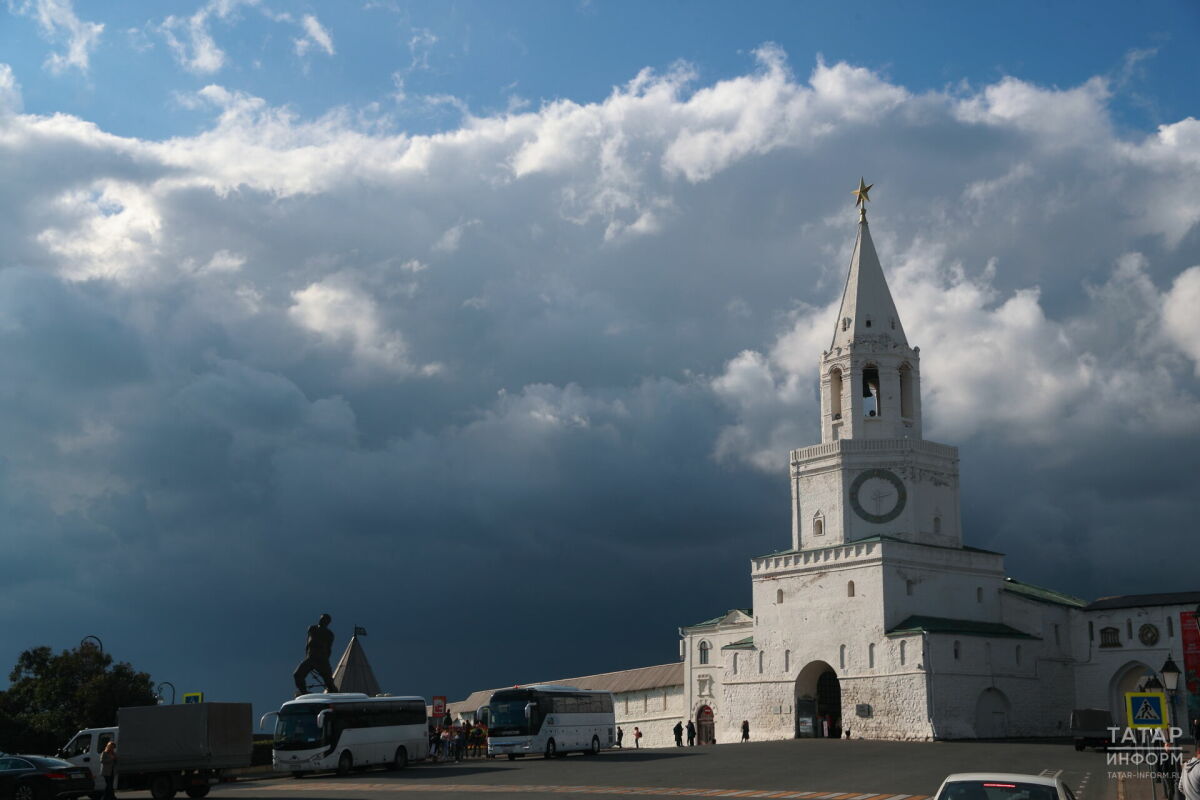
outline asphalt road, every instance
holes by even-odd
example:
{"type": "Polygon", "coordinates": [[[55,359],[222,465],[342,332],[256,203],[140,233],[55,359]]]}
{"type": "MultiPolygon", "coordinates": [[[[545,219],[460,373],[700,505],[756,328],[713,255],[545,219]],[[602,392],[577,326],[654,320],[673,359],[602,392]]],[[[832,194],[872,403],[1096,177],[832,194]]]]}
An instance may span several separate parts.
{"type": "Polygon", "coordinates": [[[1116,800],[1103,752],[1077,752],[1068,744],[962,742],[910,743],[831,740],[805,740],[722,745],[700,748],[607,751],[594,758],[577,755],[556,759],[475,759],[458,764],[414,764],[402,772],[364,771],[344,777],[324,776],[262,780],[214,787],[210,798],[236,800],[346,800],[350,798],[445,797],[447,793],[465,797],[500,795],[509,798],[552,798],[594,795],[657,796],[739,796],[787,797],[806,792],[806,800],[919,800],[935,793],[945,775],[956,772],[983,771],[1061,774],[1081,800],[1116,800]]]}

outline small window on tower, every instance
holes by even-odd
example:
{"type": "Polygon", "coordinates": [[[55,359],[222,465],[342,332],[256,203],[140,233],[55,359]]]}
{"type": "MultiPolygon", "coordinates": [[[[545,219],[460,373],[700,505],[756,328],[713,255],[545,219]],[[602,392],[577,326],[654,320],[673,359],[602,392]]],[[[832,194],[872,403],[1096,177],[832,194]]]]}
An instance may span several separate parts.
{"type": "Polygon", "coordinates": [[[933,531],[935,535],[939,535],[941,532],[941,516],[935,516],[933,520],[933,531]]]}
{"type": "Polygon", "coordinates": [[[850,328],[851,318],[847,317],[842,320],[842,331],[846,331],[850,328]]]}
{"type": "Polygon", "coordinates": [[[855,597],[855,586],[854,581],[848,581],[847,586],[847,597],[855,597]]]}
{"type": "Polygon", "coordinates": [[[890,326],[892,330],[895,330],[896,326],[896,321],[893,317],[890,321],[890,326]]]}
{"type": "Polygon", "coordinates": [[[782,589],[778,589],[776,593],[776,604],[782,604],[784,599],[784,594],[782,589]]]}
{"type": "Polygon", "coordinates": [[[825,532],[824,529],[824,523],[823,516],[819,513],[814,517],[813,524],[813,536],[823,536],[825,532]]]}
{"type": "Polygon", "coordinates": [[[864,326],[867,328],[871,328],[872,326],[872,320],[869,316],[865,318],[864,322],[864,326]]]}
{"type": "Polygon", "coordinates": [[[880,394],[880,381],[878,369],[874,365],[863,368],[862,376],[863,414],[868,417],[882,416],[880,394]]]}

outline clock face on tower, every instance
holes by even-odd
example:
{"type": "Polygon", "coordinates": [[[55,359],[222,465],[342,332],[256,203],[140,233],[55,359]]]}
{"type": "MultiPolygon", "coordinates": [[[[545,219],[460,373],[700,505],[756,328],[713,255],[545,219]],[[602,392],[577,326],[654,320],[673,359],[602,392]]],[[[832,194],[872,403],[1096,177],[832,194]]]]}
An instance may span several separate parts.
{"type": "Polygon", "coordinates": [[[849,491],[851,507],[858,516],[869,522],[878,524],[890,522],[900,515],[906,505],[906,489],[900,478],[888,469],[869,469],[860,473],[851,484],[849,491]]]}

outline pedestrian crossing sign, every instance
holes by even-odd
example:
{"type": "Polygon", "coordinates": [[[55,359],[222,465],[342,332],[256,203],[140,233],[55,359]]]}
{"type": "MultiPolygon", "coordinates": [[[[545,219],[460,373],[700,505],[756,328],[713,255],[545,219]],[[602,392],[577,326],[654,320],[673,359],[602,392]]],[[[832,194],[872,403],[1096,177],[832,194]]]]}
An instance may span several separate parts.
{"type": "Polygon", "coordinates": [[[1136,729],[1159,728],[1167,728],[1168,724],[1166,695],[1160,692],[1133,692],[1125,694],[1128,727],[1136,729]]]}

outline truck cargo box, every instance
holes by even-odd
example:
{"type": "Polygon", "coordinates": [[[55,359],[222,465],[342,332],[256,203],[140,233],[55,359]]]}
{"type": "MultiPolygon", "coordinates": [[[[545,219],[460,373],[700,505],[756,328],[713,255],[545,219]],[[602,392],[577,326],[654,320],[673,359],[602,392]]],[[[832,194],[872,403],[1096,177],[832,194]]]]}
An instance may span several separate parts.
{"type": "Polygon", "coordinates": [[[250,766],[252,746],[252,711],[249,703],[206,703],[126,707],[118,711],[120,769],[123,773],[205,769],[225,769],[250,766]]]}

